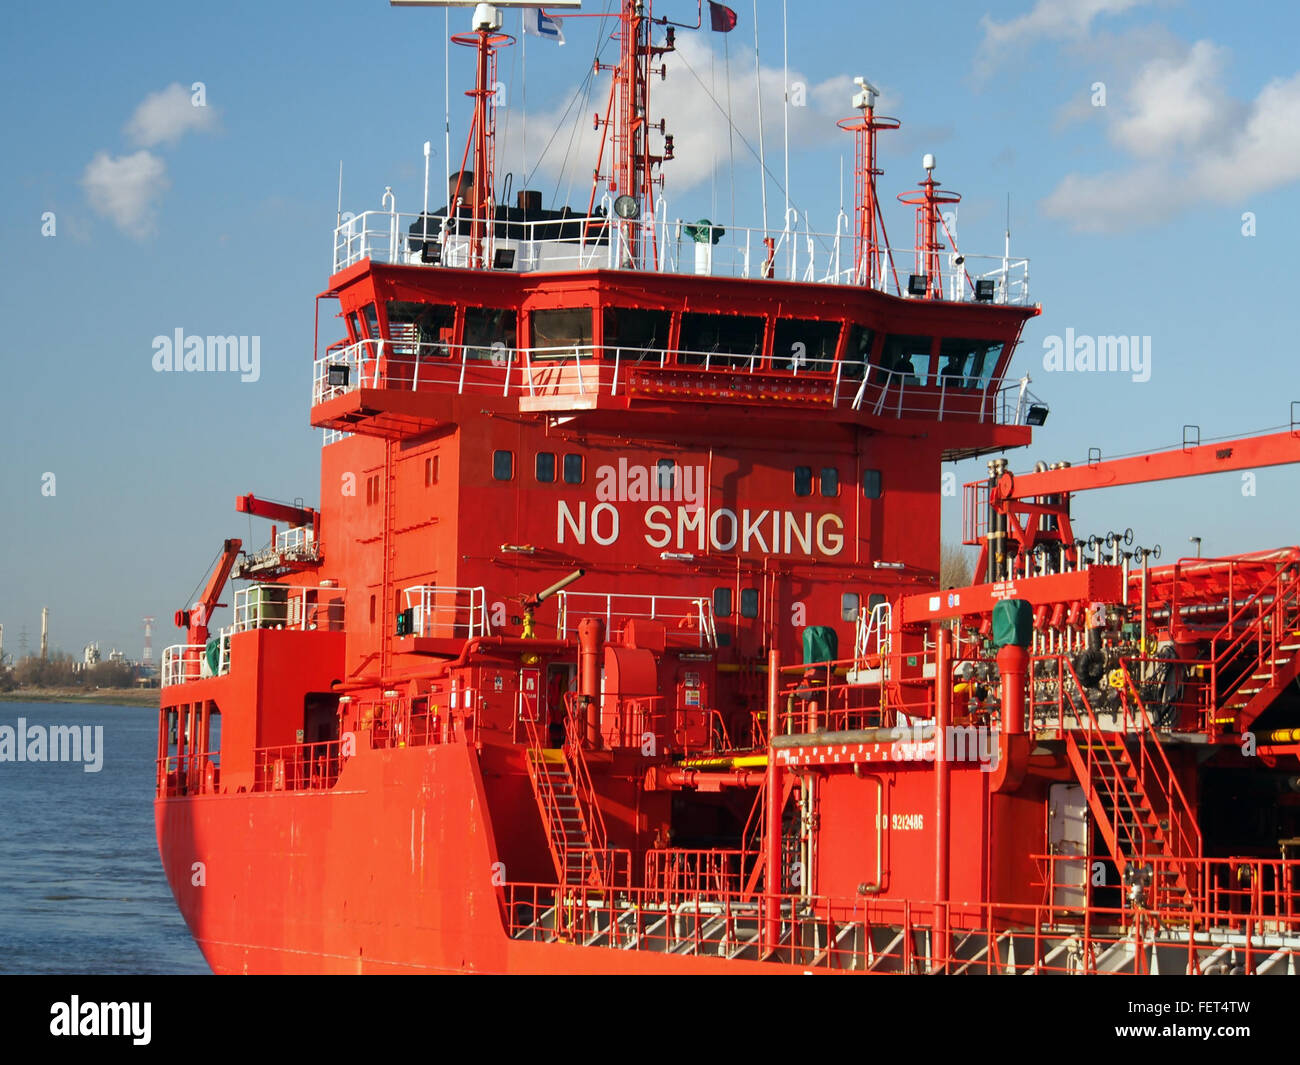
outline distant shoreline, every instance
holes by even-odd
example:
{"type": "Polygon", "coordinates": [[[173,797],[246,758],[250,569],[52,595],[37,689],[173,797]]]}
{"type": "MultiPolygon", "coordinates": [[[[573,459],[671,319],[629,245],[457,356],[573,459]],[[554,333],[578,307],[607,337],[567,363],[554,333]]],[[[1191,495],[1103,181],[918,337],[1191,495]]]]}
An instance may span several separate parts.
{"type": "Polygon", "coordinates": [[[40,688],[27,689],[20,688],[0,693],[0,702],[29,702],[33,703],[56,702],[66,702],[158,708],[160,702],[160,689],[102,689],[91,691],[75,688],[58,689],[40,688]]]}

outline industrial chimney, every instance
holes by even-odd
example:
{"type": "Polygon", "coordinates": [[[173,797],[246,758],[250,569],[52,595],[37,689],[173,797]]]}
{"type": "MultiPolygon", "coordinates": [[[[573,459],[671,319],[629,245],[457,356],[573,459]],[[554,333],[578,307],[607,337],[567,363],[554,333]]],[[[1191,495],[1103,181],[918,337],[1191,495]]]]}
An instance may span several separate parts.
{"type": "Polygon", "coordinates": [[[43,661],[48,658],[48,617],[49,611],[47,606],[42,609],[42,623],[41,634],[40,655],[43,661]]]}

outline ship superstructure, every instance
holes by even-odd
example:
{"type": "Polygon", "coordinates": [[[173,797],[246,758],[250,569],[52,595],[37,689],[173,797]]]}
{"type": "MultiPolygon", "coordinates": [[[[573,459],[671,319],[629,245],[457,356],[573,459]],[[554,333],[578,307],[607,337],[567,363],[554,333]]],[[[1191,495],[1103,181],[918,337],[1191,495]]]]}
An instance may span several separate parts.
{"type": "Polygon", "coordinates": [[[877,194],[877,134],[899,124],[875,113],[876,90],[861,78],[846,127],[855,138],[855,209],[828,235],[790,218],[778,233],[671,217],[659,178],[675,152],[667,126],[651,121],[650,88],[682,27],[624,0],[593,193],[585,208],[546,208],[531,190],[499,203],[495,166],[495,52],[509,43],[496,8],[479,4],[460,43],[476,52],[475,120],[443,208],[402,216],[393,203],[339,222],[329,285],[317,300],[340,324],[316,344],[310,421],[325,431],[318,508],[241,496],[237,509],[277,522],[264,550],[227,540],[201,600],[176,617],[187,639],[164,653],[157,809],[159,845],[177,903],[216,971],[861,971],[890,972],[1295,971],[1300,838],[1300,548],[1156,565],[1130,532],[1080,536],[1071,523],[1071,497],[1095,488],[1300,460],[1299,431],[1013,475],[1002,456],[967,490],[965,541],[982,552],[972,587],[939,588],[941,463],[1026,447],[1049,409],[1008,371],[1031,305],[1025,260],[964,256],[951,237],[933,159],[904,202],[916,208],[915,247],[890,247],[877,194]],[[208,621],[233,577],[232,624],[214,633],[208,621]]]}

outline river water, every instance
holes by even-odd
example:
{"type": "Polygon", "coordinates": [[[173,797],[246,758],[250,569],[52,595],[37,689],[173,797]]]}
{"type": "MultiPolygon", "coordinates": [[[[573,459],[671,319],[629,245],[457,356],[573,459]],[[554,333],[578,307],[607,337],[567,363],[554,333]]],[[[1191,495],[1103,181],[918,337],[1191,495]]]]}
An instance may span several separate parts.
{"type": "Polygon", "coordinates": [[[30,726],[102,726],[102,768],[88,773],[82,763],[0,761],[0,974],[195,974],[209,971],[175,906],[157,854],[152,810],[157,709],[63,703],[0,702],[0,727],[16,728],[20,717],[30,726]]]}

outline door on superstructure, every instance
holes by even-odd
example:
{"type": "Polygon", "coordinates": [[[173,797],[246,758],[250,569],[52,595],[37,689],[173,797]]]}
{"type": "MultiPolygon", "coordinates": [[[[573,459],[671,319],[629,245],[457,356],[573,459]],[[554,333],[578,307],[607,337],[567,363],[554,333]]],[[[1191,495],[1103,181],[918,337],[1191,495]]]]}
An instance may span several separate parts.
{"type": "Polygon", "coordinates": [[[1057,783],[1050,786],[1048,812],[1048,853],[1054,857],[1052,875],[1052,905],[1066,910],[1082,911],[1087,904],[1089,867],[1088,856],[1088,807],[1083,788],[1076,784],[1057,783]]]}
{"type": "Polygon", "coordinates": [[[548,727],[548,746],[552,748],[561,747],[566,740],[567,718],[565,696],[576,688],[576,666],[560,663],[552,663],[547,667],[546,686],[543,696],[543,721],[548,727]]]}

